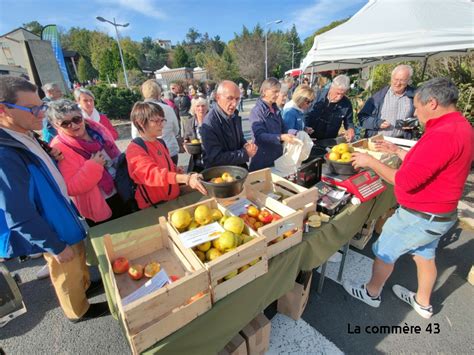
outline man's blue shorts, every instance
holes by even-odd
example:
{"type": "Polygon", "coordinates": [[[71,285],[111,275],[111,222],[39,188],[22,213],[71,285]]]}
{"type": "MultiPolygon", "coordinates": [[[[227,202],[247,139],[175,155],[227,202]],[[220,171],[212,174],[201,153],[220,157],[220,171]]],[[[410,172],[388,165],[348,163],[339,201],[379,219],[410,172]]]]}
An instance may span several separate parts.
{"type": "Polygon", "coordinates": [[[386,263],[393,264],[400,256],[408,253],[420,256],[426,259],[434,259],[435,255],[435,250],[441,237],[456,223],[456,219],[451,221],[441,222],[429,221],[409,212],[402,208],[398,208],[394,214],[386,221],[379,239],[374,243],[372,248],[375,256],[386,263]]]}

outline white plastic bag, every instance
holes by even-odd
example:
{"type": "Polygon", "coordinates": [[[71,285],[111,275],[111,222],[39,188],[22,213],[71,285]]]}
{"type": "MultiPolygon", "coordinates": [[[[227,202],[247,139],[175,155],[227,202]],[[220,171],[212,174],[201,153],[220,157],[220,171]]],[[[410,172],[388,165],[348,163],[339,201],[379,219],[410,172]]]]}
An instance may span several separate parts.
{"type": "Polygon", "coordinates": [[[297,169],[301,166],[301,162],[305,160],[309,157],[313,143],[311,139],[307,133],[303,131],[298,132],[296,142],[292,144],[284,143],[283,149],[283,155],[275,161],[275,169],[283,176],[287,176],[291,174],[296,173],[297,169]]]}

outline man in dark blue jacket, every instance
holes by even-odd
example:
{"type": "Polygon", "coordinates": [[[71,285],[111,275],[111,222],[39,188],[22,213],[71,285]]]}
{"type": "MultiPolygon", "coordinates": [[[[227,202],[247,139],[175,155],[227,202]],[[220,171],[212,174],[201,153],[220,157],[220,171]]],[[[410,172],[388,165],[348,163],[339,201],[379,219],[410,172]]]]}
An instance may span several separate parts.
{"type": "Polygon", "coordinates": [[[85,261],[85,249],[83,240],[86,236],[86,230],[68,196],[66,185],[54,162],[48,154],[47,149],[36,137],[32,131],[41,129],[46,107],[37,94],[35,85],[21,78],[4,76],[0,80],[0,257],[7,258],[43,252],[49,267],[51,279],[61,306],[67,318],[73,322],[89,319],[105,314],[108,310],[106,302],[89,305],[85,290],[98,284],[91,285],[85,261]]]}
{"type": "Polygon", "coordinates": [[[413,117],[414,111],[414,106],[413,102],[414,94],[414,88],[408,86],[413,73],[412,67],[405,65],[399,65],[392,70],[391,79],[391,85],[381,89],[368,99],[358,115],[360,124],[365,130],[365,137],[371,137],[380,133],[386,136],[407,138],[408,139],[412,138],[412,129],[406,130],[395,129],[397,121],[413,117]]]}
{"type": "Polygon", "coordinates": [[[240,91],[238,87],[234,82],[225,80],[220,83],[216,92],[216,103],[204,119],[201,129],[201,134],[203,150],[203,157],[205,168],[216,166],[229,165],[241,166],[247,168],[247,161],[256,154],[257,148],[255,144],[246,142],[243,134],[241,118],[236,110],[240,97],[240,91]]]}
{"type": "Polygon", "coordinates": [[[306,126],[313,129],[312,137],[318,140],[333,139],[337,137],[342,123],[346,131],[345,138],[349,143],[354,137],[353,111],[351,102],[345,95],[349,88],[350,80],[346,75],[338,75],[333,81],[330,87],[321,91],[318,95],[312,106],[305,115],[306,126]]]}

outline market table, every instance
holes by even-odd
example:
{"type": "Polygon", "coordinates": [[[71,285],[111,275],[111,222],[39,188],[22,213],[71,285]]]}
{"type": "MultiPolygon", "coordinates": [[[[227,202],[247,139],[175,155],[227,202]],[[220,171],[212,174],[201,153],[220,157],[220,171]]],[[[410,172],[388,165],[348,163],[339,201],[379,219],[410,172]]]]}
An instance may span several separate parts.
{"type": "MultiPolygon", "coordinates": [[[[392,188],[390,184],[385,191],[374,199],[357,206],[351,204],[345,207],[342,212],[320,227],[304,234],[302,242],[270,260],[268,273],[258,278],[217,302],[210,310],[179,330],[159,342],[143,353],[150,354],[158,352],[162,354],[214,354],[221,350],[233,336],[260,312],[273,302],[292,289],[296,278],[300,270],[311,270],[322,264],[361,229],[366,221],[372,220],[381,216],[396,203],[392,188]]],[[[102,236],[109,233],[114,238],[127,238],[130,232],[156,224],[159,216],[167,216],[167,212],[199,201],[203,196],[194,192],[154,208],[150,208],[95,227],[90,230],[90,236],[94,250],[98,258],[100,271],[104,285],[108,302],[113,316],[117,319],[116,300],[109,279],[109,270],[104,252],[102,236]]]]}

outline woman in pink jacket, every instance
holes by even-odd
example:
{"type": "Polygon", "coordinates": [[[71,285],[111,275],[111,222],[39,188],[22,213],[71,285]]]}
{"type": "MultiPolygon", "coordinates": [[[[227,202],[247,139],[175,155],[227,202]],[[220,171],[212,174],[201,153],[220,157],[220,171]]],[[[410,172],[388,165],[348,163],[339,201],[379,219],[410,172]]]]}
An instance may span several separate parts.
{"type": "Polygon", "coordinates": [[[51,142],[51,146],[60,150],[65,158],[58,162],[59,169],[65,180],[68,192],[80,212],[91,226],[112,219],[122,216],[129,212],[117,192],[114,182],[115,172],[114,163],[120,153],[110,133],[103,125],[92,120],[83,118],[81,111],[77,104],[69,100],[59,100],[50,103],[47,113],[48,118],[59,133],[51,142]]]}

